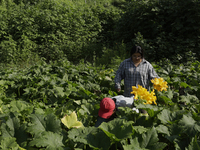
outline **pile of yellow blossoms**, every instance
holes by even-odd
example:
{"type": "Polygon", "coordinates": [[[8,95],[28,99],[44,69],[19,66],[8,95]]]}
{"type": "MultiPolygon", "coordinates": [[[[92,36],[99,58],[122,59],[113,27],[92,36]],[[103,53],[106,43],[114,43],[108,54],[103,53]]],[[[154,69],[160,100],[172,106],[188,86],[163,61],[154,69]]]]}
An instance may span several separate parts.
{"type": "Polygon", "coordinates": [[[164,78],[155,78],[154,80],[152,79],[151,81],[153,84],[154,89],[152,90],[151,92],[147,91],[147,89],[142,87],[143,86],[138,85],[138,89],[136,86],[132,86],[132,90],[134,90],[130,93],[135,95],[134,99],[138,99],[139,98],[147,101],[146,102],[146,103],[143,104],[151,104],[153,103],[157,105],[156,100],[158,98],[156,98],[154,90],[155,89],[159,91],[163,91],[164,90],[166,91],[168,87],[167,84],[166,80],[165,83],[163,79],[164,78]]]}
{"type": "Polygon", "coordinates": [[[154,89],[158,90],[159,91],[164,91],[162,90],[167,91],[168,85],[167,87],[167,82],[163,80],[165,79],[161,78],[154,78],[156,79],[152,79],[151,81],[153,84],[154,89]]]}

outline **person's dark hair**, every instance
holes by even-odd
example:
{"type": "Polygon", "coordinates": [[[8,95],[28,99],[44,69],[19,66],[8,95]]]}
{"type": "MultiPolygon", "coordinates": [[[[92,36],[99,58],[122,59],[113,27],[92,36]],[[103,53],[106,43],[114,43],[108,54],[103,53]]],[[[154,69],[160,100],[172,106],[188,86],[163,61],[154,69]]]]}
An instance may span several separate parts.
{"type": "Polygon", "coordinates": [[[144,58],[144,53],[143,49],[139,46],[133,46],[131,49],[130,53],[131,57],[134,53],[140,53],[142,58],[144,58]]]}
{"type": "Polygon", "coordinates": [[[116,98],[112,98],[112,99],[116,104],[116,98]]]}

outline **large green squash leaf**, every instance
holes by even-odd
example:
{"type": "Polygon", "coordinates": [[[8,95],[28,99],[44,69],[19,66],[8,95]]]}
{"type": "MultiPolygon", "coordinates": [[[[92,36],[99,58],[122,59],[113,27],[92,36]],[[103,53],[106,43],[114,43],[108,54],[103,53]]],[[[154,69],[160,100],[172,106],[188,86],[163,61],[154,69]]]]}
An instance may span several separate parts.
{"type": "Polygon", "coordinates": [[[83,126],[82,122],[78,121],[77,120],[77,116],[75,112],[73,112],[69,115],[64,116],[61,120],[62,123],[70,129],[73,128],[78,128],[83,127],[83,126]]]}
{"type": "Polygon", "coordinates": [[[19,150],[19,146],[16,141],[16,138],[12,137],[8,137],[4,138],[1,142],[0,148],[3,150],[19,150]]]}
{"type": "Polygon", "coordinates": [[[48,114],[46,117],[42,114],[32,114],[30,115],[31,121],[31,123],[27,129],[27,131],[34,135],[38,135],[43,132],[46,131],[50,131],[55,133],[59,133],[61,130],[60,124],[60,120],[56,118],[56,116],[52,114],[48,114]]]}
{"type": "Polygon", "coordinates": [[[59,134],[50,132],[43,132],[41,135],[41,136],[34,138],[29,144],[29,146],[35,146],[39,148],[41,147],[45,147],[46,150],[61,150],[65,149],[62,147],[64,146],[62,142],[63,137],[59,134]]]}
{"type": "Polygon", "coordinates": [[[111,141],[109,137],[101,130],[98,128],[97,128],[91,132],[90,133],[89,135],[88,133],[87,140],[87,141],[90,147],[93,148],[105,150],[108,150],[111,145],[111,141]]]}
{"type": "Polygon", "coordinates": [[[130,144],[123,145],[123,149],[126,150],[148,150],[148,149],[140,147],[140,142],[139,144],[138,139],[136,136],[134,139],[130,139],[130,144]]]}
{"type": "Polygon", "coordinates": [[[160,150],[164,149],[167,145],[166,143],[159,142],[159,139],[156,131],[154,127],[151,129],[150,129],[146,132],[142,134],[141,138],[136,136],[132,136],[134,137],[130,139],[130,144],[124,144],[123,146],[124,150],[131,150],[129,149],[134,150],[160,150]]]}
{"type": "Polygon", "coordinates": [[[195,103],[199,103],[199,99],[194,95],[191,95],[187,93],[185,97],[185,95],[180,96],[180,100],[178,101],[183,102],[185,102],[187,104],[195,103]]]}
{"type": "Polygon", "coordinates": [[[196,136],[194,137],[193,137],[191,142],[188,147],[188,148],[185,149],[187,150],[200,150],[200,141],[197,140],[197,136],[196,136]]]}
{"type": "Polygon", "coordinates": [[[157,116],[160,121],[164,124],[172,123],[173,122],[177,120],[181,119],[181,118],[184,112],[185,114],[185,111],[181,110],[171,112],[169,109],[165,109],[161,111],[157,116]]]}
{"type": "Polygon", "coordinates": [[[8,118],[8,120],[4,123],[2,123],[1,128],[2,137],[14,137],[15,133],[15,128],[19,128],[20,124],[20,123],[19,119],[15,117],[13,118],[12,119],[9,115],[8,118]]]}
{"type": "Polygon", "coordinates": [[[170,134],[168,129],[167,126],[165,126],[161,124],[160,126],[159,124],[156,128],[157,132],[160,133],[164,134],[169,136],[170,134]]]}
{"type": "Polygon", "coordinates": [[[158,105],[162,105],[163,104],[159,104],[163,102],[168,105],[169,104],[170,105],[174,104],[173,103],[171,99],[173,98],[173,94],[172,90],[168,89],[167,91],[163,92],[157,91],[157,96],[156,94],[157,97],[158,105]]]}
{"type": "Polygon", "coordinates": [[[13,101],[10,103],[11,108],[10,111],[12,112],[16,112],[14,111],[24,114],[25,112],[27,116],[29,114],[32,113],[33,109],[33,106],[32,106],[28,103],[24,101],[13,101]]]}
{"type": "MultiPolygon", "coordinates": [[[[186,150],[186,149],[189,145],[191,140],[189,136],[188,138],[186,137],[180,137],[179,139],[175,139],[173,142],[174,146],[176,150],[184,150],[182,149],[186,150]]],[[[194,150],[196,150],[195,148],[194,150]]]]}
{"type": "Polygon", "coordinates": [[[191,116],[189,116],[183,115],[183,118],[179,121],[179,125],[183,128],[185,134],[187,134],[189,136],[193,136],[193,137],[198,133],[200,132],[200,122],[195,121],[191,116]]]}
{"type": "Polygon", "coordinates": [[[142,136],[143,140],[141,141],[140,145],[142,148],[146,148],[152,150],[160,150],[164,148],[164,146],[165,148],[167,144],[165,143],[159,142],[159,139],[156,131],[154,127],[153,128],[147,131],[147,133],[144,133],[142,136]]]}
{"type": "Polygon", "coordinates": [[[100,129],[95,127],[86,127],[84,128],[72,129],[69,131],[68,132],[68,137],[75,142],[85,143],[83,144],[88,145],[92,148],[97,149],[99,149],[108,150],[111,145],[111,141],[109,137],[100,129]]]}
{"type": "Polygon", "coordinates": [[[138,133],[141,134],[147,131],[148,129],[142,126],[133,126],[134,130],[138,133]]]}
{"type": "Polygon", "coordinates": [[[25,146],[27,142],[28,137],[29,137],[27,132],[26,131],[27,124],[23,123],[25,124],[20,124],[20,120],[16,117],[12,115],[11,114],[6,122],[1,124],[1,139],[3,139],[9,137],[14,137],[16,138],[16,142],[21,146],[25,146]]]}
{"type": "Polygon", "coordinates": [[[120,141],[124,139],[129,137],[129,136],[133,134],[133,126],[132,128],[133,121],[128,121],[128,122],[123,119],[122,119],[116,118],[118,119],[115,119],[109,122],[108,123],[104,122],[99,126],[100,129],[104,131],[109,138],[114,142],[120,141]]]}
{"type": "Polygon", "coordinates": [[[165,138],[166,138],[171,142],[173,143],[175,139],[179,139],[181,137],[179,135],[181,134],[182,128],[180,127],[175,123],[174,124],[168,125],[169,133],[169,135],[166,135],[165,138]]]}
{"type": "Polygon", "coordinates": [[[87,127],[83,128],[79,128],[75,129],[77,128],[72,129],[69,131],[68,132],[68,137],[75,142],[79,142],[81,143],[88,144],[86,139],[88,134],[91,134],[89,133],[93,131],[91,130],[97,129],[94,127],[87,127]]]}

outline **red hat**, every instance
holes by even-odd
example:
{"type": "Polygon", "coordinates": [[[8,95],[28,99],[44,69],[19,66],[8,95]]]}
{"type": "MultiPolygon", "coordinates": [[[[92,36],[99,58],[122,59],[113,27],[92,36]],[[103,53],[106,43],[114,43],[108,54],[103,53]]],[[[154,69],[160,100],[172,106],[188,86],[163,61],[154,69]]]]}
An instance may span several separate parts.
{"type": "Polygon", "coordinates": [[[115,108],[115,104],[114,100],[113,100],[110,98],[107,97],[103,99],[102,100],[100,103],[100,108],[98,114],[101,118],[107,119],[111,117],[115,108]]]}

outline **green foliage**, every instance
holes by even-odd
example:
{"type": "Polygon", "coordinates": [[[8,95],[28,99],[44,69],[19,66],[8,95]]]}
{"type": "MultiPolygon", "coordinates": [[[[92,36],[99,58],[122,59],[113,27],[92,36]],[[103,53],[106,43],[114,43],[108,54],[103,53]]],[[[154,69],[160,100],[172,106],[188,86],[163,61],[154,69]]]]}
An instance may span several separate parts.
{"type": "Polygon", "coordinates": [[[88,0],[0,0],[0,7],[0,62],[6,66],[10,63],[14,64],[20,62],[24,69],[18,70],[13,68],[6,70],[2,65],[0,76],[0,149],[109,149],[142,149],[186,149],[190,150],[199,149],[200,141],[199,137],[200,129],[200,106],[199,102],[200,96],[199,78],[200,74],[200,63],[194,60],[199,59],[199,5],[198,1],[184,0],[177,1],[173,0],[166,1],[144,0],[98,0],[94,1],[88,0]],[[136,108],[146,110],[148,114],[144,115],[135,112],[130,108],[119,108],[117,115],[121,117],[107,123],[102,123],[98,129],[94,127],[98,115],[99,103],[102,98],[115,96],[120,93],[115,92],[113,80],[115,76],[115,72],[121,60],[129,56],[128,50],[135,44],[142,45],[146,50],[147,59],[157,62],[154,65],[156,72],[168,82],[169,88],[167,92],[156,92],[158,105],[144,105],[142,101],[135,101],[136,108]],[[73,113],[77,115],[64,120],[71,123],[67,128],[60,119],[73,113]],[[77,120],[85,127],[76,129],[77,120]],[[36,63],[42,57],[46,62],[36,63]],[[26,69],[26,64],[34,65],[26,69]],[[99,64],[102,67],[94,67],[99,64]],[[93,62],[92,65],[86,61],[93,62]],[[76,65],[70,62],[74,61],[76,65]]]}
{"type": "Polygon", "coordinates": [[[45,132],[41,134],[41,136],[34,139],[29,143],[30,146],[34,146],[34,145],[39,148],[40,147],[47,147],[44,149],[50,150],[55,149],[62,150],[64,145],[62,142],[63,137],[60,135],[56,133],[49,132],[45,132]]]}
{"type": "Polygon", "coordinates": [[[199,58],[199,53],[197,49],[199,48],[199,36],[198,38],[199,30],[199,22],[196,20],[199,20],[199,5],[198,1],[184,0],[177,1],[175,0],[162,1],[152,0],[147,1],[132,1],[126,5],[126,11],[117,24],[116,31],[116,40],[125,42],[128,47],[140,43],[146,50],[146,54],[147,58],[151,61],[157,61],[168,58],[171,62],[176,63],[191,61],[199,58]],[[138,40],[138,32],[142,35],[142,40],[141,37],[139,42],[138,40]]]}
{"type": "Polygon", "coordinates": [[[123,146],[124,149],[129,150],[127,149],[140,150],[153,149],[157,150],[164,149],[166,147],[166,143],[163,143],[159,142],[158,135],[154,127],[153,128],[148,130],[147,132],[142,134],[142,138],[141,139],[137,137],[135,137],[130,140],[130,144],[126,145],[123,146]]]}
{"type": "Polygon", "coordinates": [[[0,46],[0,63],[5,65],[12,64],[19,64],[21,68],[27,65],[33,65],[37,62],[44,60],[48,62],[65,58],[76,64],[82,59],[86,62],[88,61],[98,65],[104,65],[107,67],[113,67],[123,59],[127,58],[131,47],[136,44],[140,45],[146,50],[146,58],[150,61],[158,63],[163,60],[174,64],[185,63],[192,61],[199,60],[199,21],[199,5],[198,1],[186,0],[170,0],[166,1],[150,0],[99,0],[34,0],[0,0],[0,37],[1,41],[0,46]]]}
{"type": "Polygon", "coordinates": [[[114,119],[116,120],[113,120],[108,123],[103,122],[99,127],[102,131],[103,130],[106,135],[110,138],[113,143],[118,142],[129,137],[133,132],[132,129],[133,131],[132,124],[133,122],[132,121],[126,122],[124,120],[118,119],[114,119]]]}
{"type": "Polygon", "coordinates": [[[76,63],[83,58],[88,61],[93,61],[93,56],[102,56],[102,51],[101,47],[106,43],[109,43],[112,39],[112,33],[114,29],[115,20],[120,16],[119,14],[120,10],[111,5],[111,2],[104,6],[106,2],[98,2],[94,5],[91,4],[94,2],[88,3],[80,3],[64,0],[46,0],[42,1],[12,0],[8,1],[2,1],[0,12],[1,23],[0,37],[1,41],[0,45],[1,53],[1,63],[19,62],[34,61],[36,57],[45,58],[46,61],[57,60],[61,58],[65,58],[76,63]]]}
{"type": "Polygon", "coordinates": [[[115,68],[111,69],[105,69],[105,67],[95,67],[91,64],[82,61],[76,65],[66,60],[48,63],[44,62],[26,69],[20,70],[2,70],[0,74],[0,90],[1,94],[0,107],[0,148],[3,149],[90,149],[147,149],[199,149],[200,122],[199,85],[199,62],[191,63],[176,66],[171,64],[162,64],[162,67],[154,64],[157,73],[168,82],[169,89],[164,92],[156,92],[157,100],[157,105],[146,105],[140,100],[135,101],[136,108],[146,110],[148,114],[144,115],[140,113],[137,113],[130,108],[123,107],[118,109],[117,114],[119,118],[117,118],[107,123],[103,123],[97,128],[93,126],[97,120],[100,100],[106,97],[112,97],[119,94],[115,92],[113,81],[115,68]],[[68,127],[62,122],[62,118],[67,119],[63,121],[68,122],[68,127]],[[76,122],[84,125],[80,128],[77,128],[76,122]],[[65,118],[66,114],[70,117],[65,118]]]}

